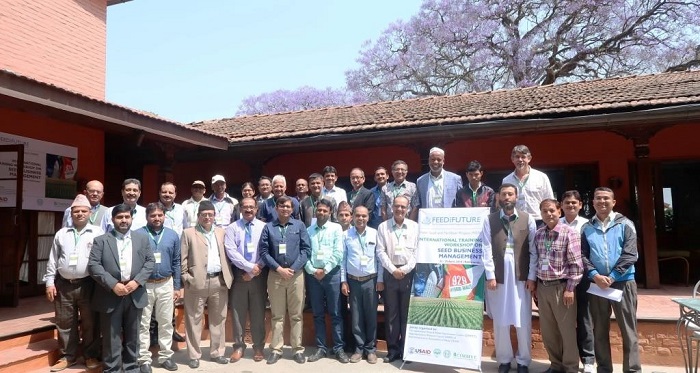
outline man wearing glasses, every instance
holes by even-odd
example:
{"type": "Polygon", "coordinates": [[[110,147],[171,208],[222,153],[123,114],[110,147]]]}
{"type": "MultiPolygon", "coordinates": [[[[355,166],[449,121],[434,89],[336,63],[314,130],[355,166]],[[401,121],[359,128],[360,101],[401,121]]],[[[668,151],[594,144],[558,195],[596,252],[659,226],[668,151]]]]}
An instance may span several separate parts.
{"type": "MultiPolygon", "coordinates": [[[[102,183],[97,180],[92,180],[87,183],[83,192],[86,197],[87,197],[90,204],[90,215],[87,222],[90,224],[99,226],[101,223],[105,213],[108,208],[100,203],[104,194],[104,188],[102,183]]],[[[72,227],[73,225],[71,214],[71,207],[68,207],[64,213],[62,227],[72,227]]]]}
{"type": "Polygon", "coordinates": [[[386,184],[382,189],[382,220],[385,221],[393,217],[392,204],[395,198],[399,196],[404,196],[409,202],[405,214],[407,218],[416,221],[418,216],[419,198],[417,191],[417,187],[415,183],[407,181],[408,167],[406,162],[401,160],[397,160],[392,165],[391,169],[394,180],[386,184]]]}

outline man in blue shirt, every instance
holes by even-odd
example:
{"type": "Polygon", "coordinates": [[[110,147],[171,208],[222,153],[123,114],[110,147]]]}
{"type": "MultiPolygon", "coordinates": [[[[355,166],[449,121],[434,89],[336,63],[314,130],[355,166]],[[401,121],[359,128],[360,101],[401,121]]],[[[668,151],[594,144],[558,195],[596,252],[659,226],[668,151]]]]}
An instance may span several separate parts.
{"type": "Polygon", "coordinates": [[[380,166],[375,170],[374,177],[376,185],[369,190],[373,193],[375,205],[370,217],[370,222],[369,220],[368,226],[376,229],[383,220],[381,214],[382,189],[387,182],[388,178],[388,174],[386,168],[380,166]]]}
{"type": "Polygon", "coordinates": [[[343,294],[349,297],[352,331],[356,344],[355,351],[349,359],[351,363],[359,362],[365,353],[369,364],[377,364],[376,346],[378,293],[384,290],[382,267],[376,255],[377,231],[373,228],[367,226],[369,216],[368,209],[362,205],[354,208],[354,226],[344,233],[344,256],[341,265],[341,290],[343,294]]]}
{"type": "Polygon", "coordinates": [[[271,351],[266,364],[275,364],[282,355],[284,319],[289,312],[290,326],[290,343],[294,352],[293,360],[302,365],[306,360],[302,343],[304,284],[303,268],[309,257],[311,249],[309,237],[305,226],[301,221],[291,218],[293,205],[291,197],[281,196],[276,199],[276,218],[272,221],[267,223],[263,229],[258,247],[264,262],[270,269],[267,283],[272,317],[272,334],[270,346],[271,351]]]}
{"type": "MultiPolygon", "coordinates": [[[[275,175],[272,180],[272,197],[265,200],[260,204],[257,218],[266,222],[273,222],[277,217],[277,200],[281,197],[286,196],[286,178],[282,175],[275,175]]],[[[296,219],[300,219],[300,212],[299,203],[295,198],[290,198],[293,210],[292,211],[290,217],[296,219]]]]}
{"type": "Polygon", "coordinates": [[[151,315],[155,312],[155,318],[158,324],[158,341],[160,348],[158,359],[159,364],[164,368],[170,371],[177,370],[177,366],[172,359],[173,353],[171,349],[174,329],[171,320],[174,308],[174,302],[182,297],[181,280],[181,267],[180,242],[179,235],[172,229],[163,226],[165,219],[165,206],[159,202],[147,204],[146,211],[147,226],[139,229],[149,236],[149,244],[155,259],[155,265],[152,273],[145,286],[148,297],[148,303],[143,310],[139,329],[140,351],[138,360],[141,373],[151,373],[150,335],[151,315]]]}
{"type": "Polygon", "coordinates": [[[341,312],[340,282],[340,265],[343,255],[343,246],[342,241],[343,231],[340,225],[329,221],[331,216],[332,202],[326,199],[320,199],[316,206],[316,222],[307,229],[311,243],[311,255],[305,266],[305,270],[308,274],[307,278],[309,295],[314,317],[314,324],[317,347],[317,351],[309,358],[309,362],[315,362],[327,355],[325,309],[327,308],[332,324],[333,352],[340,363],[346,363],[350,360],[344,351],[343,332],[343,320],[341,312]]]}
{"type": "Polygon", "coordinates": [[[267,284],[268,270],[265,265],[258,249],[260,239],[265,223],[255,218],[257,211],[257,202],[251,197],[246,197],[240,202],[242,218],[227,227],[224,244],[227,256],[233,265],[234,280],[229,293],[229,302],[233,315],[233,352],[230,358],[230,362],[236,362],[242,358],[246,345],[243,339],[245,334],[247,317],[250,316],[250,329],[253,341],[254,357],[255,362],[263,360],[263,350],[265,342],[265,305],[267,298],[267,284]]]}

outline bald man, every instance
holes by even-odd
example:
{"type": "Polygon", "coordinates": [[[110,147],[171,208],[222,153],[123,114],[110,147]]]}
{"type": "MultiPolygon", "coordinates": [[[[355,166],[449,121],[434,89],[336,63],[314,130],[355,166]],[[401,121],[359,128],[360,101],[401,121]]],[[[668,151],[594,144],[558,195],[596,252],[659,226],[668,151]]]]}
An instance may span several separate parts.
{"type": "MultiPolygon", "coordinates": [[[[90,216],[87,223],[99,226],[101,223],[105,212],[108,208],[100,203],[104,194],[104,188],[102,183],[97,180],[91,180],[86,185],[83,193],[87,198],[90,204],[90,216]]],[[[73,225],[71,214],[71,209],[69,206],[64,213],[62,227],[72,227],[73,225]]]]}

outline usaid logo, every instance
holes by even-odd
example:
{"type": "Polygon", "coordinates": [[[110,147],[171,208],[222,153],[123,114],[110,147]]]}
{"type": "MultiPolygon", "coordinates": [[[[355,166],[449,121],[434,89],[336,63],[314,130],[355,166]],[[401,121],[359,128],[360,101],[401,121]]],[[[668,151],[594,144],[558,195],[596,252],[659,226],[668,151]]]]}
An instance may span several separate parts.
{"type": "Polygon", "coordinates": [[[429,355],[428,356],[432,354],[432,352],[430,349],[426,349],[409,347],[409,354],[425,355],[429,355]]]}

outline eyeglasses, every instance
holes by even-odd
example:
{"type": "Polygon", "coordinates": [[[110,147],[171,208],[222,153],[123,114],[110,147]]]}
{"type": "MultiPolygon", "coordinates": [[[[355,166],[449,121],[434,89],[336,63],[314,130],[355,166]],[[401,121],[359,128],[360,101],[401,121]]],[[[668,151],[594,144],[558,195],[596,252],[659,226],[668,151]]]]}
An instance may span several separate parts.
{"type": "Polygon", "coordinates": [[[393,205],[393,208],[396,209],[407,209],[408,207],[409,206],[399,205],[393,205]]]}
{"type": "Polygon", "coordinates": [[[205,218],[213,218],[215,217],[215,213],[199,213],[199,216],[205,218]]]}
{"type": "Polygon", "coordinates": [[[98,195],[103,194],[103,191],[95,190],[86,190],[87,194],[96,194],[98,195]]]}
{"type": "Polygon", "coordinates": [[[277,208],[284,209],[292,209],[292,206],[290,205],[286,205],[287,204],[283,205],[277,205],[277,208]]]}

